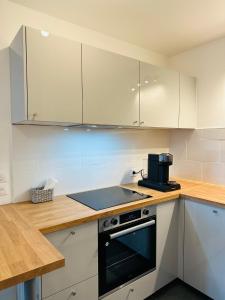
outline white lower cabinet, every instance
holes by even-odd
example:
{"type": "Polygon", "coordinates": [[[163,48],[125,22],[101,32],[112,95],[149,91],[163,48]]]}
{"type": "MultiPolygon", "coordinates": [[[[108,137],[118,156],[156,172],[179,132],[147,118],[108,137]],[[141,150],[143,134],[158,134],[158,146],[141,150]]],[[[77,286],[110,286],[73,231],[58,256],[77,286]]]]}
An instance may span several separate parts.
{"type": "Polygon", "coordinates": [[[178,227],[179,205],[179,201],[175,200],[164,203],[158,205],[157,208],[157,275],[155,285],[155,291],[159,289],[173,280],[178,277],[178,227]]]}
{"type": "Polygon", "coordinates": [[[104,298],[104,300],[142,300],[150,295],[176,278],[178,274],[178,216],[179,201],[171,201],[157,205],[157,261],[156,270],[140,278],[128,285],[120,289],[104,298]]]}
{"type": "MultiPolygon", "coordinates": [[[[42,276],[42,297],[45,298],[50,296],[94,276],[98,274],[98,228],[97,221],[93,222],[70,228],[53,233],[47,235],[48,240],[65,256],[65,267],[59,269],[42,276]]],[[[56,299],[63,299],[61,298],[53,298],[56,299]]]]}
{"type": "Polygon", "coordinates": [[[96,276],[89,279],[71,287],[59,292],[58,293],[46,298],[43,299],[47,300],[93,300],[97,300],[98,298],[98,276],[96,276]]]}
{"type": "Polygon", "coordinates": [[[184,281],[202,292],[216,300],[225,300],[225,237],[224,231],[225,229],[225,209],[216,207],[193,201],[190,199],[185,200],[185,228],[184,251],[184,281]]]}

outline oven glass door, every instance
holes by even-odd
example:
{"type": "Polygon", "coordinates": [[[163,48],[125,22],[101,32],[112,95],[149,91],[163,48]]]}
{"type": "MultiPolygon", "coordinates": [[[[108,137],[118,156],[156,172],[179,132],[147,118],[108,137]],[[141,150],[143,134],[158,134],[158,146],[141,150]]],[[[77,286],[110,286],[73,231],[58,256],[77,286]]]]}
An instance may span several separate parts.
{"type": "Polygon", "coordinates": [[[155,269],[156,263],[156,216],[141,221],[133,222],[132,224],[126,225],[116,229],[101,233],[99,236],[99,292],[100,296],[125,283],[151,270],[155,269]]]}

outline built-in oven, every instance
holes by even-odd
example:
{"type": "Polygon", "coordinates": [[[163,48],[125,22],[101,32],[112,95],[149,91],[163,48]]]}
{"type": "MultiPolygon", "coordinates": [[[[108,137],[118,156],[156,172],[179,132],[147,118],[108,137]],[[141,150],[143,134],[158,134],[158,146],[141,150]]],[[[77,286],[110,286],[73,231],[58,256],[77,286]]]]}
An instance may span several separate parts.
{"type": "Polygon", "coordinates": [[[156,268],[156,208],[153,206],[149,206],[115,216],[99,220],[99,296],[101,297],[126,284],[152,271],[156,268]]]}

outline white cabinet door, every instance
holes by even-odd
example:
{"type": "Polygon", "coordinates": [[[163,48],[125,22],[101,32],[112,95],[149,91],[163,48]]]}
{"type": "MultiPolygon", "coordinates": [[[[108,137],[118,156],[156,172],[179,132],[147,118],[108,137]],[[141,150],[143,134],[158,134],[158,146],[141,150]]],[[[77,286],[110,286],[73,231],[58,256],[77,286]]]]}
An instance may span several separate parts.
{"type": "Polygon", "coordinates": [[[27,66],[27,85],[28,107],[28,119],[36,121],[61,122],[76,123],[82,123],[82,97],[81,74],[81,44],[77,42],[57,37],[51,34],[44,37],[42,31],[26,27],[27,66]]]}
{"type": "Polygon", "coordinates": [[[115,125],[134,126],[139,126],[139,62],[136,60],[106,51],[85,45],[82,45],[83,89],[83,119],[84,123],[91,124],[115,125]]]}
{"type": "Polygon", "coordinates": [[[185,200],[185,232],[184,255],[184,281],[209,296],[216,300],[224,300],[225,294],[225,237],[224,233],[225,223],[225,209],[215,207],[201,203],[199,203],[189,200],[185,200]]]}
{"type": "Polygon", "coordinates": [[[64,255],[65,259],[65,267],[59,269],[42,276],[42,293],[43,297],[49,296],[68,287],[94,276],[98,273],[98,233],[97,222],[93,222],[86,224],[49,234],[46,236],[51,243],[64,255]]]}
{"type": "Polygon", "coordinates": [[[175,71],[166,69],[141,62],[140,65],[140,85],[141,83],[140,92],[140,122],[141,126],[146,127],[161,127],[176,128],[178,127],[179,107],[179,73],[175,71]]]}
{"type": "Polygon", "coordinates": [[[196,91],[196,79],[192,77],[182,74],[180,74],[180,105],[179,124],[179,128],[196,128],[197,124],[197,112],[196,91]]]}
{"type": "Polygon", "coordinates": [[[49,297],[42,299],[51,300],[98,300],[98,277],[96,276],[89,279],[62,291],[49,297]]]}
{"type": "Polygon", "coordinates": [[[179,204],[177,200],[159,204],[157,207],[157,274],[158,272],[157,279],[155,286],[157,290],[176,278],[178,274],[178,222],[179,204]]]}

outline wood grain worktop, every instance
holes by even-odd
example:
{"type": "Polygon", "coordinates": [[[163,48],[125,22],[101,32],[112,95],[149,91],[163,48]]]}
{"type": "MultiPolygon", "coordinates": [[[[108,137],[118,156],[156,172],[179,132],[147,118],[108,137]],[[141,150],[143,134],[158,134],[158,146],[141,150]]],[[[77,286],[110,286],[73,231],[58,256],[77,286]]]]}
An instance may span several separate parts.
{"type": "Polygon", "coordinates": [[[153,196],[149,198],[98,211],[91,209],[65,196],[59,196],[55,197],[54,201],[38,204],[34,204],[30,202],[25,202],[0,206],[0,290],[51,271],[64,265],[64,258],[49,242],[42,233],[48,233],[84,223],[96,220],[101,218],[148,205],[154,205],[179,198],[180,196],[187,197],[207,202],[210,204],[221,205],[225,206],[225,186],[221,186],[188,180],[176,179],[182,186],[181,190],[165,193],[138,186],[136,183],[123,185],[123,187],[153,196]]]}
{"type": "Polygon", "coordinates": [[[225,186],[207,183],[202,183],[199,185],[183,191],[181,191],[180,195],[184,197],[191,198],[192,198],[197,201],[197,200],[205,202],[209,204],[225,207],[225,186]]]}
{"type": "Polygon", "coordinates": [[[179,198],[181,191],[184,192],[184,191],[199,185],[199,183],[185,180],[178,180],[181,184],[182,188],[181,190],[165,193],[139,186],[135,183],[122,185],[123,187],[137,191],[153,197],[141,200],[140,200],[98,211],[96,211],[65,196],[57,196],[53,201],[40,204],[33,204],[30,202],[24,202],[16,204],[12,204],[23,219],[28,221],[37,229],[44,233],[48,233],[76,225],[77,225],[95,220],[108,216],[113,215],[140,207],[157,204],[174,199],[179,198]]]}
{"type": "Polygon", "coordinates": [[[0,207],[0,290],[17,284],[61,267],[65,264],[64,258],[48,240],[36,229],[20,216],[13,205],[4,205],[0,207]]]}

